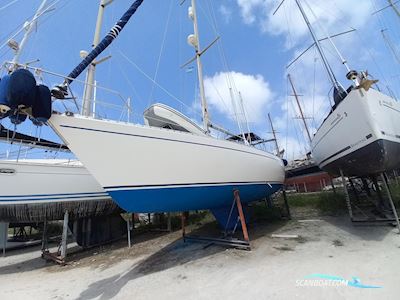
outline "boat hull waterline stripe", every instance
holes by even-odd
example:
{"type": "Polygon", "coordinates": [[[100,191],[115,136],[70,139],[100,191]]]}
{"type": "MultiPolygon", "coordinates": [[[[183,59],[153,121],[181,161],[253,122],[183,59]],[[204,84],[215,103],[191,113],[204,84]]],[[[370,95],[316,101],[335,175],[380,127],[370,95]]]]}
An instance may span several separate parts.
{"type": "Polygon", "coordinates": [[[22,202],[20,203],[35,202],[55,202],[76,201],[97,200],[106,199],[110,199],[110,196],[106,193],[83,193],[81,194],[65,194],[43,195],[23,195],[1,196],[0,199],[0,204],[6,202],[15,203],[22,202]]]}
{"type": "Polygon", "coordinates": [[[232,182],[210,183],[191,183],[169,184],[161,184],[153,185],[121,186],[114,186],[104,187],[104,189],[108,191],[122,189],[130,189],[151,188],[164,188],[177,187],[175,188],[182,187],[202,187],[215,186],[232,185],[230,186],[239,185],[247,185],[262,184],[270,186],[277,184],[281,184],[277,182],[271,182],[259,181],[257,182],[232,182]]]}

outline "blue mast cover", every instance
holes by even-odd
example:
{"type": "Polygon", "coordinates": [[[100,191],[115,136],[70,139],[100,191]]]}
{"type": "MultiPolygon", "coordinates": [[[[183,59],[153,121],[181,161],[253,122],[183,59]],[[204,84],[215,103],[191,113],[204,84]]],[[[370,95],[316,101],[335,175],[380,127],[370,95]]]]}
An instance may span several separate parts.
{"type": "Polygon", "coordinates": [[[136,0],[125,13],[121,18],[111,29],[107,35],[103,39],[86,57],[68,76],[64,83],[69,84],[76,78],[86,69],[89,64],[93,62],[96,57],[108,47],[119,34],[132,16],[144,0],[136,0]]]}

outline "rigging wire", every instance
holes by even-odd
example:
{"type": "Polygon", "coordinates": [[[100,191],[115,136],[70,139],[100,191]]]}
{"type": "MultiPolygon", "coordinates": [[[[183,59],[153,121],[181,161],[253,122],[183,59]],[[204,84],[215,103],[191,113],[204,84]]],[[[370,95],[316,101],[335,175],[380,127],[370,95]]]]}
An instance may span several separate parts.
{"type": "MultiPolygon", "coordinates": [[[[389,83],[385,75],[385,74],[379,66],[379,65],[376,60],[375,57],[368,47],[365,47],[365,45],[369,45],[372,43],[366,43],[366,42],[362,36],[358,31],[355,31],[356,35],[359,40],[364,47],[363,47],[367,52],[368,55],[371,59],[376,67],[380,77],[382,77],[385,86],[389,91],[390,94],[391,92],[389,87],[389,83]]],[[[385,22],[382,17],[378,15],[378,21],[380,24],[382,28],[386,28],[385,22]]],[[[376,2],[375,0],[371,0],[370,2],[375,11],[378,11],[377,7],[376,2]]],[[[338,7],[336,3],[334,3],[337,10],[343,14],[341,15],[345,15],[345,11],[344,13],[343,10],[338,7]]],[[[341,21],[347,25],[347,26],[352,27],[344,20],[341,21]]]]}
{"type": "MultiPolygon", "coordinates": [[[[325,27],[320,24],[320,22],[317,22],[317,24],[321,29],[325,36],[327,36],[330,43],[339,58],[341,62],[346,68],[349,73],[350,69],[346,61],[339,50],[336,46],[334,42],[332,41],[331,34],[329,34],[325,27]]],[[[309,5],[308,1],[304,0],[304,2],[316,20],[318,20],[318,19],[314,11],[310,5],[309,5]]]]}
{"type": "Polygon", "coordinates": [[[170,97],[189,109],[189,110],[193,111],[193,108],[189,106],[185,103],[170,92],[165,88],[155,81],[146,73],[134,62],[128,57],[120,50],[118,50],[119,54],[129,63],[134,67],[145,77],[163,91],[170,97]]]}
{"type": "Polygon", "coordinates": [[[313,63],[314,61],[313,68],[313,83],[312,102],[312,123],[313,127],[316,127],[315,116],[315,105],[316,87],[316,73],[317,59],[318,59],[317,55],[317,51],[314,46],[314,52],[313,63]]]}
{"type": "MultiPolygon", "coordinates": [[[[169,11],[168,9],[168,14],[165,26],[161,45],[160,50],[157,61],[155,72],[153,78],[153,82],[155,82],[157,80],[159,69],[160,64],[165,45],[170,22],[172,11],[174,0],[170,0],[169,11]]],[[[151,89],[148,100],[148,106],[150,106],[150,105],[153,101],[152,97],[154,92],[155,84],[153,83],[151,89]]]]}
{"type": "MultiPolygon", "coordinates": [[[[242,111],[243,118],[240,120],[236,110],[237,97],[240,91],[238,90],[230,68],[228,62],[221,38],[217,45],[218,50],[222,64],[222,66],[225,71],[225,77],[229,91],[230,91],[231,98],[233,111],[240,133],[244,136],[244,132],[243,132],[241,123],[247,118],[244,117],[245,111],[242,111]]],[[[214,7],[211,1],[209,0],[205,2],[209,13],[204,13],[208,21],[216,36],[220,36],[218,26],[217,20],[214,7]]],[[[227,107],[226,103],[223,104],[227,107]]]]}
{"type": "MultiPolygon", "coordinates": [[[[48,5],[46,9],[41,12],[35,19],[30,21],[31,24],[33,22],[40,18],[43,14],[49,11],[49,9],[53,8],[58,2],[63,1],[61,0],[55,0],[55,1],[48,5]]],[[[24,26],[23,26],[13,35],[4,43],[0,46],[0,50],[7,45],[9,39],[13,39],[18,35],[24,30],[24,26]]]]}
{"type": "Polygon", "coordinates": [[[289,98],[290,100],[289,91],[289,84],[288,77],[286,77],[286,138],[285,145],[286,153],[286,158],[289,159],[288,154],[288,150],[287,152],[288,146],[289,126],[289,98]]]}
{"type": "Polygon", "coordinates": [[[2,7],[0,7],[0,12],[5,9],[14,4],[18,1],[20,0],[14,0],[10,2],[2,7]]]}

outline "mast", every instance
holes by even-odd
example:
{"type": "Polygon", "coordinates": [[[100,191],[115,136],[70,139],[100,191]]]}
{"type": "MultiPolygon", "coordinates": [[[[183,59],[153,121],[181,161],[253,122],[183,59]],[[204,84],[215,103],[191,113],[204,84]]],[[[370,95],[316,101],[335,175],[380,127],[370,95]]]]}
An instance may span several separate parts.
{"type": "Polygon", "coordinates": [[[400,11],[393,1],[394,0],[388,0],[389,4],[393,9],[399,18],[400,18],[400,11]]]}
{"type": "Polygon", "coordinates": [[[242,111],[246,125],[248,133],[250,133],[250,129],[246,113],[243,102],[243,100],[241,92],[239,90],[238,94],[239,92],[239,97],[242,111]]]}
{"type": "Polygon", "coordinates": [[[239,130],[240,133],[245,144],[248,145],[249,143],[249,142],[246,138],[244,131],[242,127],[242,125],[238,116],[238,113],[236,105],[236,100],[231,86],[229,89],[231,100],[232,106],[237,123],[239,130]]]}
{"type": "Polygon", "coordinates": [[[277,140],[276,136],[276,132],[275,132],[271,118],[269,113],[268,112],[268,117],[270,124],[271,128],[275,143],[277,154],[278,157],[280,154],[279,146],[277,140]]]}
{"type": "Polygon", "coordinates": [[[306,130],[310,145],[312,140],[306,121],[298,98],[298,95],[293,82],[290,74],[288,74],[288,78],[292,88],[293,92],[295,98],[300,112],[301,118],[304,124],[304,126],[306,130]]]}
{"type": "Polygon", "coordinates": [[[202,53],[199,40],[199,34],[197,17],[196,6],[196,0],[191,0],[191,6],[188,11],[190,19],[193,21],[194,27],[194,34],[188,35],[188,40],[189,44],[195,48],[198,74],[199,86],[202,109],[203,127],[206,133],[209,133],[209,128],[210,126],[208,110],[204,87],[203,74],[201,59],[201,55],[202,53]]]}
{"type": "Polygon", "coordinates": [[[34,16],[31,21],[29,21],[27,25],[24,25],[26,31],[23,38],[20,43],[15,53],[15,55],[12,61],[12,68],[15,69],[18,63],[20,56],[33,29],[37,23],[37,19],[44,13],[46,9],[45,8],[47,1],[48,0],[43,0],[37,10],[34,16]]]}
{"type": "Polygon", "coordinates": [[[321,46],[320,42],[317,37],[307,16],[299,0],[295,0],[296,3],[310,32],[316,46],[321,58],[329,78],[333,86],[338,90],[340,90],[340,87],[338,82],[332,70],[324,53],[321,46]]]}
{"type": "MultiPolygon", "coordinates": [[[[85,84],[84,95],[83,93],[82,114],[84,116],[90,116],[94,113],[93,109],[93,105],[92,101],[94,93],[95,73],[96,63],[91,63],[88,67],[85,84]]],[[[113,0],[100,0],[100,2],[97,19],[93,42],[92,47],[93,49],[97,47],[100,41],[100,37],[103,18],[105,7],[113,2],[113,0]]],[[[86,56],[88,54],[82,53],[86,56]]]]}

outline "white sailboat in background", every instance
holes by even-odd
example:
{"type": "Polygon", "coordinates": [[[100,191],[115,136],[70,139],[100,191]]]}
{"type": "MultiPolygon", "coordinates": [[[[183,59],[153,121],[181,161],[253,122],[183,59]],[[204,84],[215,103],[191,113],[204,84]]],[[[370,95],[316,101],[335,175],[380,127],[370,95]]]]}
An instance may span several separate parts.
{"type": "Polygon", "coordinates": [[[354,83],[346,90],[339,84],[330,66],[318,39],[299,0],[295,1],[307,25],[334,89],[334,106],[315,134],[311,141],[312,151],[312,156],[321,168],[331,174],[338,175],[343,174],[349,176],[366,176],[378,174],[400,167],[400,102],[372,87],[377,81],[368,79],[368,72],[358,72],[351,70],[336,48],[334,47],[348,71],[346,77],[354,83]]]}
{"type": "MultiPolygon", "coordinates": [[[[63,219],[65,211],[69,213],[70,219],[74,219],[111,214],[120,210],[94,178],[79,161],[68,159],[21,159],[18,154],[14,159],[10,158],[0,161],[0,181],[1,185],[0,200],[0,222],[40,222],[46,220],[56,220],[63,219]]],[[[9,67],[11,71],[18,68],[19,58],[33,29],[39,17],[49,9],[46,5],[48,0],[44,0],[30,22],[24,25],[26,31],[22,41],[18,44],[13,40],[11,44],[15,45],[15,55],[9,67]]],[[[104,6],[103,0],[100,5],[97,28],[95,34],[94,45],[98,44],[101,23],[104,6]]],[[[93,66],[88,73],[89,82],[86,95],[91,99],[94,74],[93,66]]],[[[15,132],[11,132],[9,140],[14,140],[11,136],[15,136],[15,132]]],[[[37,149],[34,142],[33,149],[37,149]]],[[[22,152],[19,148],[18,153],[22,152]]]]}
{"type": "MultiPolygon", "coordinates": [[[[197,25],[196,4],[194,0],[189,10],[189,16],[194,23],[194,35],[190,35],[188,40],[195,48],[201,100],[202,104],[203,128],[200,128],[183,115],[165,105],[155,105],[145,112],[146,126],[106,120],[100,120],[85,116],[68,114],[53,114],[49,123],[74,153],[85,165],[101,185],[124,210],[131,212],[166,212],[226,208],[228,214],[232,201],[233,190],[239,189],[242,202],[246,203],[267,197],[281,188],[284,180],[284,169],[282,160],[278,157],[245,144],[215,138],[209,134],[209,128],[213,125],[209,120],[202,76],[201,52],[197,25]]],[[[106,47],[111,42],[110,37],[115,37],[142,1],[137,0],[107,35],[106,47]]],[[[66,84],[70,83],[78,74],[74,71],[83,69],[80,64],[68,77],[66,84]]],[[[63,96],[67,86],[60,86],[58,92],[53,89],[53,95],[63,96]]],[[[91,62],[86,59],[82,64],[87,65],[91,62]]]]}

